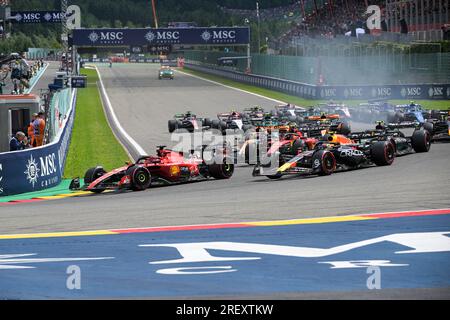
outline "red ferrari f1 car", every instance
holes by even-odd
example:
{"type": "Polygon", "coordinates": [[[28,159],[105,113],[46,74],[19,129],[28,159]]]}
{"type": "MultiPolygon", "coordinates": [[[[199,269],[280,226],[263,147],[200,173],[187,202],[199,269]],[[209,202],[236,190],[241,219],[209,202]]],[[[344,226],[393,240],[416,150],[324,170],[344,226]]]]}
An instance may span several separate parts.
{"type": "MultiPolygon", "coordinates": [[[[234,167],[231,161],[228,165],[226,156],[222,155],[220,160],[212,164],[207,164],[203,158],[192,154],[186,157],[182,152],[178,152],[167,149],[163,146],[159,146],[157,150],[157,156],[145,156],[140,158],[136,163],[127,165],[107,172],[100,166],[91,168],[85,173],[84,182],[85,183],[82,189],[96,193],[100,193],[107,189],[130,189],[136,191],[144,190],[154,185],[166,185],[194,181],[206,180],[210,177],[217,179],[228,179],[233,175],[234,167]]],[[[217,154],[217,150],[212,150],[213,156],[217,154]]]]}

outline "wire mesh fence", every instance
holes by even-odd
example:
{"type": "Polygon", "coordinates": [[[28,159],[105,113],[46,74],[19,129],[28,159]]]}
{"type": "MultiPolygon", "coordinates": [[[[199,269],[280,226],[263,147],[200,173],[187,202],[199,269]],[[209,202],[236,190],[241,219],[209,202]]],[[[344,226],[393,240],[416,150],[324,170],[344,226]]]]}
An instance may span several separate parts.
{"type": "MultiPolygon", "coordinates": [[[[337,85],[360,85],[371,84],[375,85],[394,84],[415,84],[448,83],[450,79],[450,53],[420,53],[400,52],[390,47],[353,46],[349,48],[343,48],[340,52],[338,48],[334,48],[335,51],[324,52],[322,48],[316,52],[303,56],[253,54],[251,58],[251,72],[255,74],[312,84],[337,85]]],[[[226,66],[222,64],[223,58],[242,57],[242,53],[228,52],[228,53],[212,51],[185,51],[186,60],[204,65],[208,65],[226,69],[244,72],[247,66],[247,59],[235,59],[233,63],[226,66]]]]}

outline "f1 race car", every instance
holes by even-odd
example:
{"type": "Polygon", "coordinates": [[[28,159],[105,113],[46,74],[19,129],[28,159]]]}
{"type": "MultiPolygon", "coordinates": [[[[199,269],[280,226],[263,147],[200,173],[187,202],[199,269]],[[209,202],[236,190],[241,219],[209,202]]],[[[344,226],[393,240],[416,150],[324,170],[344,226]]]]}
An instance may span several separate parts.
{"type": "Polygon", "coordinates": [[[168,66],[163,66],[159,69],[159,73],[158,78],[159,80],[164,79],[168,79],[173,80],[174,78],[174,73],[173,69],[172,69],[168,66]]]}
{"type": "Polygon", "coordinates": [[[272,116],[276,117],[281,120],[288,121],[294,121],[298,123],[303,121],[303,118],[306,111],[306,109],[302,107],[290,104],[285,104],[287,105],[279,105],[275,107],[276,108],[270,111],[270,112],[272,116]]]}
{"type": "Polygon", "coordinates": [[[344,104],[336,103],[332,101],[331,101],[327,103],[320,103],[318,106],[321,111],[330,114],[337,114],[342,119],[348,119],[352,118],[352,116],[348,107],[344,104]]]}
{"type": "MultiPolygon", "coordinates": [[[[220,163],[208,164],[204,161],[203,156],[199,157],[192,154],[187,157],[182,153],[166,149],[165,146],[159,146],[157,150],[157,156],[145,156],[140,158],[136,163],[127,165],[107,172],[100,166],[94,167],[87,170],[84,177],[84,181],[85,185],[82,189],[96,193],[100,193],[108,189],[130,189],[136,191],[144,190],[154,185],[167,185],[187,182],[204,180],[210,177],[217,179],[228,179],[233,175],[234,169],[232,162],[228,163],[226,154],[221,155],[220,163]]],[[[219,152],[220,148],[211,152],[215,153],[219,152]]]]}
{"type": "Polygon", "coordinates": [[[178,114],[174,115],[174,119],[168,120],[168,129],[170,133],[171,133],[178,129],[187,129],[190,133],[203,128],[207,128],[211,127],[211,120],[208,118],[200,118],[188,110],[185,114],[178,114]]]}
{"type": "Polygon", "coordinates": [[[302,134],[302,132],[298,131],[295,126],[291,127],[283,128],[278,129],[277,134],[273,137],[273,132],[259,130],[251,139],[247,139],[239,151],[239,157],[245,157],[245,163],[250,164],[254,164],[262,148],[267,149],[267,153],[262,153],[261,156],[269,157],[278,152],[282,154],[292,155],[296,155],[305,148],[313,149],[317,141],[315,138],[308,138],[302,134]]]}
{"type": "Polygon", "coordinates": [[[249,122],[253,124],[259,122],[263,120],[265,115],[265,112],[263,108],[259,106],[254,106],[256,107],[246,108],[243,111],[243,118],[247,119],[249,122]]]}
{"type": "Polygon", "coordinates": [[[390,141],[394,147],[396,156],[406,155],[415,152],[420,153],[429,151],[431,144],[431,135],[427,130],[421,129],[416,129],[410,137],[405,136],[399,129],[386,127],[382,121],[380,121],[374,130],[367,130],[363,132],[354,132],[347,136],[348,138],[359,143],[372,143],[378,141],[390,141]]]}
{"type": "Polygon", "coordinates": [[[410,123],[415,122],[421,124],[425,123],[425,119],[424,115],[426,112],[421,105],[411,102],[410,104],[400,105],[395,105],[394,110],[388,111],[387,116],[387,123],[410,123]]]}
{"type": "Polygon", "coordinates": [[[239,129],[243,130],[244,132],[253,127],[246,116],[240,112],[232,111],[228,113],[222,113],[217,115],[218,119],[211,120],[211,128],[218,129],[224,132],[228,129],[234,130],[239,129]]]}
{"type": "Polygon", "coordinates": [[[370,166],[374,164],[378,166],[391,165],[395,158],[395,146],[389,141],[376,141],[356,142],[342,135],[336,134],[328,134],[317,142],[313,150],[309,150],[303,151],[294,156],[288,155],[284,155],[279,153],[274,155],[270,158],[265,159],[264,163],[259,163],[254,167],[253,176],[266,176],[271,179],[277,179],[289,174],[308,174],[329,175],[336,171],[348,170],[362,168],[370,166]],[[278,160],[279,166],[272,167],[273,157],[278,160]]]}
{"type": "Polygon", "coordinates": [[[432,137],[432,141],[450,141],[450,111],[432,110],[427,120],[423,125],[424,129],[430,132],[432,137]]]}
{"type": "Polygon", "coordinates": [[[327,133],[334,132],[345,135],[349,134],[351,131],[351,127],[348,122],[339,120],[339,118],[328,118],[325,114],[320,117],[306,118],[308,119],[299,124],[298,129],[300,131],[306,136],[311,137],[318,137],[322,136],[327,133]]]}
{"type": "Polygon", "coordinates": [[[372,100],[367,103],[362,103],[355,107],[351,108],[350,112],[353,120],[360,122],[369,123],[374,123],[377,121],[383,121],[388,122],[387,116],[389,112],[394,112],[395,107],[391,104],[384,100],[372,100]]]}

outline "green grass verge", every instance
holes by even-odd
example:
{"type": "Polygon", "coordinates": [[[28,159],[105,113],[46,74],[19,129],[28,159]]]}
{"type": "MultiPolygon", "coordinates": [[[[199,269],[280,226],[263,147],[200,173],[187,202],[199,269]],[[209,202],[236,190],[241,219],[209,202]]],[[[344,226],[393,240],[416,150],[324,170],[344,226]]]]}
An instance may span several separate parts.
{"type": "Polygon", "coordinates": [[[107,170],[123,165],[129,158],[126,152],[122,146],[116,139],[108,124],[104,113],[99,91],[97,86],[98,76],[96,70],[88,69],[81,69],[81,73],[87,75],[88,83],[87,88],[79,89],[77,95],[77,99],[76,114],[72,136],[64,174],[65,178],[83,177],[86,170],[91,167],[101,165],[107,170]]]}
{"type": "MultiPolygon", "coordinates": [[[[202,72],[192,70],[185,67],[182,72],[184,72],[227,85],[271,98],[303,106],[309,106],[324,102],[328,102],[330,100],[320,100],[306,99],[282,93],[275,91],[246,84],[202,72]]],[[[415,102],[420,104],[427,109],[440,109],[445,110],[450,109],[450,101],[446,100],[415,100],[415,102]]],[[[338,100],[348,105],[356,105],[367,102],[367,100],[338,100]]],[[[396,104],[405,104],[410,102],[412,100],[390,100],[391,103],[396,104]]]]}

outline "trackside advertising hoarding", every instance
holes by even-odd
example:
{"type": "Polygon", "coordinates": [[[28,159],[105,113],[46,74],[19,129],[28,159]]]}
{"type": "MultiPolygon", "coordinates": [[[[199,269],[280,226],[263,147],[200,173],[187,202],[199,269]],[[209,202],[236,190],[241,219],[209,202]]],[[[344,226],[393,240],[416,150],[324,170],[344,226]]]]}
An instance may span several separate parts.
{"type": "Polygon", "coordinates": [[[76,90],[73,90],[68,103],[72,104],[63,125],[63,129],[57,137],[54,142],[41,147],[20,151],[0,153],[0,196],[12,195],[21,193],[37,191],[57,186],[61,181],[64,170],[65,163],[72,132],[74,120],[76,96],[76,90]]]}
{"type": "Polygon", "coordinates": [[[58,11],[12,11],[11,14],[10,21],[13,23],[27,24],[28,23],[61,23],[65,13],[58,11]]]}
{"type": "Polygon", "coordinates": [[[211,74],[231,79],[236,81],[253,85],[305,98],[325,100],[356,100],[389,99],[416,100],[425,99],[446,100],[450,100],[450,84],[435,84],[417,85],[413,84],[397,85],[382,85],[378,86],[374,85],[360,86],[320,86],[303,83],[282,79],[226,70],[216,67],[201,65],[191,62],[184,64],[189,68],[211,74]]]}
{"type": "Polygon", "coordinates": [[[182,44],[211,45],[244,45],[249,43],[250,39],[250,29],[247,27],[218,27],[216,28],[161,28],[113,29],[77,29],[73,30],[73,35],[72,44],[76,46],[134,46],[157,45],[182,44]]]}

